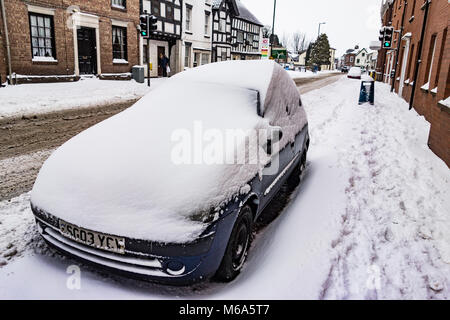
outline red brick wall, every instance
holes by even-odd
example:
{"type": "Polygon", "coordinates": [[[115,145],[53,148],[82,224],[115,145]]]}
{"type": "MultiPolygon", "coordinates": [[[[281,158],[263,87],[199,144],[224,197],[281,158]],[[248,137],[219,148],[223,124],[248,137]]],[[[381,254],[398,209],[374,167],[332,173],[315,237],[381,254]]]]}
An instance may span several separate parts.
{"type": "MultiPolygon", "coordinates": [[[[422,52],[422,62],[419,68],[414,101],[414,108],[430,122],[431,126],[429,138],[429,147],[450,166],[450,144],[448,122],[449,124],[449,113],[448,108],[440,108],[437,102],[448,97],[450,93],[449,87],[450,53],[450,41],[449,28],[450,7],[447,0],[433,0],[430,6],[422,52]],[[436,35],[436,47],[431,71],[430,90],[426,91],[420,88],[428,82],[427,71],[428,67],[431,63],[432,50],[431,45],[432,35],[436,35]],[[430,92],[437,87],[437,93],[430,92]]],[[[406,68],[405,80],[413,80],[425,11],[421,9],[424,0],[417,0],[412,13],[414,0],[409,0],[406,9],[403,34],[411,33],[410,52],[414,44],[413,60],[408,57],[406,68]]],[[[405,9],[404,0],[395,0],[393,6],[392,25],[398,29],[401,25],[402,14],[405,9]]],[[[412,85],[404,85],[402,95],[405,100],[409,102],[412,94],[412,85]]],[[[400,77],[405,41],[402,41],[396,78],[400,77]]],[[[395,91],[399,90],[399,81],[395,80],[395,91]]],[[[398,34],[393,38],[398,41],[398,34]]],[[[397,42],[393,42],[396,48],[397,42]]]]}
{"type": "Polygon", "coordinates": [[[111,8],[111,0],[80,0],[76,1],[60,0],[7,0],[6,5],[11,48],[13,72],[26,75],[70,75],[74,73],[74,54],[73,31],[67,27],[66,21],[71,16],[66,11],[69,6],[78,6],[82,12],[99,16],[99,22],[101,65],[102,73],[116,73],[129,72],[132,66],[138,63],[139,59],[138,36],[136,27],[139,23],[139,0],[128,0],[126,10],[111,8]],[[33,62],[32,59],[27,4],[55,9],[54,26],[56,53],[58,62],[53,63],[45,62],[33,62]],[[111,19],[115,19],[129,22],[127,30],[128,65],[112,65],[112,50],[111,19]]]}
{"type": "Polygon", "coordinates": [[[7,73],[6,48],[6,44],[4,42],[4,37],[3,22],[1,12],[0,13],[0,84],[4,82],[5,82],[7,73]]]}

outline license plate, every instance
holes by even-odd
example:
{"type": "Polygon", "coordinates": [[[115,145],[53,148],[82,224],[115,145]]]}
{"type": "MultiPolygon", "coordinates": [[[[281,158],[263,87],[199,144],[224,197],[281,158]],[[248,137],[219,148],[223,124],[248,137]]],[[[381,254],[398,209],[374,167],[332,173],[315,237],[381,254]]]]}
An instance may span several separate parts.
{"type": "Polygon", "coordinates": [[[89,246],[108,251],[121,254],[125,254],[125,242],[124,238],[109,235],[85,229],[66,222],[62,220],[59,220],[59,228],[62,235],[70,239],[83,244],[89,246]]]}

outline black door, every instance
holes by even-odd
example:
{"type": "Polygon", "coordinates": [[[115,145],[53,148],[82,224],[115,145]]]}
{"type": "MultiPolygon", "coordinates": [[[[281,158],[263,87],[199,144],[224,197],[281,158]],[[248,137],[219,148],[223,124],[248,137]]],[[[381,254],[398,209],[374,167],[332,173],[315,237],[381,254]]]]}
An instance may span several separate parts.
{"type": "Polygon", "coordinates": [[[79,68],[80,74],[96,74],[97,66],[97,61],[95,29],[82,27],[77,30],[78,44],[78,54],[79,68]]]}

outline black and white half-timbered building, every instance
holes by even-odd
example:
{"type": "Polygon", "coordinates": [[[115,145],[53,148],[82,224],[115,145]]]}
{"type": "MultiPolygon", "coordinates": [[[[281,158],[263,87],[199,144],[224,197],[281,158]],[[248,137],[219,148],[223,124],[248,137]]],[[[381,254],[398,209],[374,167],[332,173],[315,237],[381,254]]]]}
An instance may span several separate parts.
{"type": "Polygon", "coordinates": [[[248,60],[261,59],[261,46],[260,48],[263,24],[244,6],[240,0],[235,0],[238,8],[238,14],[232,17],[232,33],[231,44],[232,60],[248,60]]]}
{"type": "Polygon", "coordinates": [[[252,60],[261,58],[261,44],[263,24],[242,4],[240,0],[213,0],[213,30],[212,49],[214,62],[228,60],[252,60]]]}
{"type": "Polygon", "coordinates": [[[182,25],[182,17],[183,13],[182,6],[182,0],[140,0],[141,8],[142,13],[146,11],[154,16],[158,19],[157,26],[157,31],[151,36],[150,47],[150,51],[147,47],[147,41],[141,37],[140,42],[140,51],[141,63],[146,66],[145,74],[148,75],[148,62],[149,56],[152,66],[151,77],[163,76],[163,72],[161,67],[158,63],[161,52],[170,59],[171,75],[181,71],[181,47],[182,25]]]}
{"type": "Polygon", "coordinates": [[[237,4],[235,0],[213,0],[213,6],[212,10],[213,14],[212,46],[212,61],[215,62],[231,60],[231,53],[232,49],[231,45],[232,31],[232,22],[233,16],[239,15],[237,4]]]}

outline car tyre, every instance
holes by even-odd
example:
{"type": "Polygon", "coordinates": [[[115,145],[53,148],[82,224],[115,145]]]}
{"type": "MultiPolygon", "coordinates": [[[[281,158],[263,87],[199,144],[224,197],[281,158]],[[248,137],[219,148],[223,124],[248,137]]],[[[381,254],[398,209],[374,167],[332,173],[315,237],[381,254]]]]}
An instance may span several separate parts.
{"type": "Polygon", "coordinates": [[[220,266],[215,276],[216,280],[224,282],[229,282],[236,278],[241,271],[244,264],[251,244],[252,235],[253,216],[251,206],[245,205],[241,210],[234,226],[223,258],[220,266]]]}

